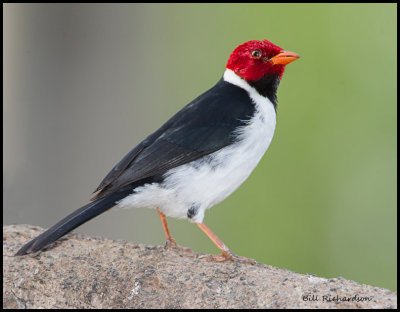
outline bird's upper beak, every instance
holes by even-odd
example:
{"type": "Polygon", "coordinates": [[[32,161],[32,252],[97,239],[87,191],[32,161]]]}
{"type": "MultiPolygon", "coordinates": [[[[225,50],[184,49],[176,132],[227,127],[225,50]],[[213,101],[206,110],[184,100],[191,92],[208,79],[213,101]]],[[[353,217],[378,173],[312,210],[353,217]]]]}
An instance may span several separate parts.
{"type": "Polygon", "coordinates": [[[281,51],[280,53],[269,59],[271,60],[268,60],[274,64],[274,65],[279,64],[286,65],[301,57],[299,55],[293,52],[287,51],[281,51]]]}

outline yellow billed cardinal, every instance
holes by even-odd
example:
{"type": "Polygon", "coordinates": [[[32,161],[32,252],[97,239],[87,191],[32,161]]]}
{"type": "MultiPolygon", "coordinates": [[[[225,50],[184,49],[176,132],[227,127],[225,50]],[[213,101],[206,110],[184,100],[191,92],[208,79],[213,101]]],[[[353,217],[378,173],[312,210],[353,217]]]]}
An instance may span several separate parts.
{"type": "Polygon", "coordinates": [[[223,200],[239,187],[248,177],[260,160],[271,142],[276,124],[277,89],[287,64],[299,58],[296,53],[286,51],[267,40],[253,40],[238,46],[229,57],[223,77],[210,89],[184,107],[157,130],[131,150],[107,175],[96,190],[97,194],[92,198],[92,202],[80,208],[22,247],[15,255],[22,255],[39,251],[85,222],[115,206],[124,208],[135,207],[155,208],[160,216],[167,242],[166,247],[179,248],[169,231],[165,217],[186,218],[195,223],[213,242],[222,251],[222,255],[209,255],[208,260],[220,261],[227,260],[236,260],[246,262],[254,262],[254,260],[234,255],[224,244],[203,222],[205,211],[223,200]]]}

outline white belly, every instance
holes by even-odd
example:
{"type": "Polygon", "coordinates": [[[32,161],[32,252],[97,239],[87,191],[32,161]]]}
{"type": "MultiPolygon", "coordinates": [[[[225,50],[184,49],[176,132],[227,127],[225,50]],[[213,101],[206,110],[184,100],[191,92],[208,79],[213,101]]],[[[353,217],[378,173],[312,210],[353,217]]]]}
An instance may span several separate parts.
{"type": "Polygon", "coordinates": [[[158,208],[167,216],[178,218],[187,218],[187,211],[191,206],[196,205],[198,209],[197,214],[193,217],[192,222],[202,222],[205,210],[222,201],[243,183],[254,169],[267,149],[272,139],[275,127],[275,112],[271,103],[270,107],[263,111],[258,113],[250,120],[248,125],[241,127],[237,142],[201,159],[189,163],[170,170],[165,175],[165,179],[162,184],[154,183],[138,187],[133,194],[119,202],[119,207],[137,207],[158,208]]]}
{"type": "Polygon", "coordinates": [[[190,221],[197,222],[202,222],[205,210],[222,201],[241,185],[254,169],[269,146],[274,133],[276,122],[276,114],[272,103],[266,98],[261,96],[247,84],[242,86],[243,81],[237,81],[236,75],[231,77],[227,69],[225,80],[243,87],[249,94],[255,104],[256,110],[255,114],[249,121],[246,126],[239,128],[237,132],[238,138],[237,142],[203,158],[170,170],[164,176],[164,182],[149,184],[136,188],[134,193],[119,202],[118,206],[122,208],[137,207],[158,208],[167,216],[178,218],[187,218],[188,209],[195,206],[197,212],[190,221]]]}

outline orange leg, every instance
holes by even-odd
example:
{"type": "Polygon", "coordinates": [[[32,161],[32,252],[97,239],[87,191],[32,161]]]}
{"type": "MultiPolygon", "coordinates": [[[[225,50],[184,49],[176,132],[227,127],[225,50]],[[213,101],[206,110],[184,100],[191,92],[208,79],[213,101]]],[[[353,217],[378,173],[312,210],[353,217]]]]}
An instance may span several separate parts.
{"type": "Polygon", "coordinates": [[[227,261],[225,260],[237,261],[247,263],[256,264],[257,262],[255,260],[235,255],[231,252],[228,248],[210,229],[203,223],[195,223],[211,240],[217,247],[223,253],[220,255],[208,255],[204,256],[207,260],[208,261],[227,261]]]}
{"type": "Polygon", "coordinates": [[[157,211],[161,220],[162,225],[165,235],[167,243],[167,244],[176,246],[176,242],[171,235],[169,230],[166,218],[166,217],[157,207],[157,211]]]}
{"type": "Polygon", "coordinates": [[[157,207],[157,211],[161,220],[162,226],[165,234],[166,240],[166,248],[169,248],[180,249],[187,252],[192,252],[192,250],[188,248],[182,247],[177,245],[175,240],[170,233],[167,222],[166,217],[157,207]]]}

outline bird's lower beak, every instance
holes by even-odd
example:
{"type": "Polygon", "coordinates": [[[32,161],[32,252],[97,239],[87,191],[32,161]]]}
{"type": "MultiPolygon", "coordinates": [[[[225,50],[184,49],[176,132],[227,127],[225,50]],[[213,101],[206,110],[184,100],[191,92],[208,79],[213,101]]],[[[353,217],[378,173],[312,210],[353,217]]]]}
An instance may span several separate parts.
{"type": "Polygon", "coordinates": [[[287,51],[281,51],[280,53],[273,57],[268,61],[272,62],[275,65],[280,64],[285,65],[290,63],[301,57],[299,55],[293,52],[287,51]]]}

